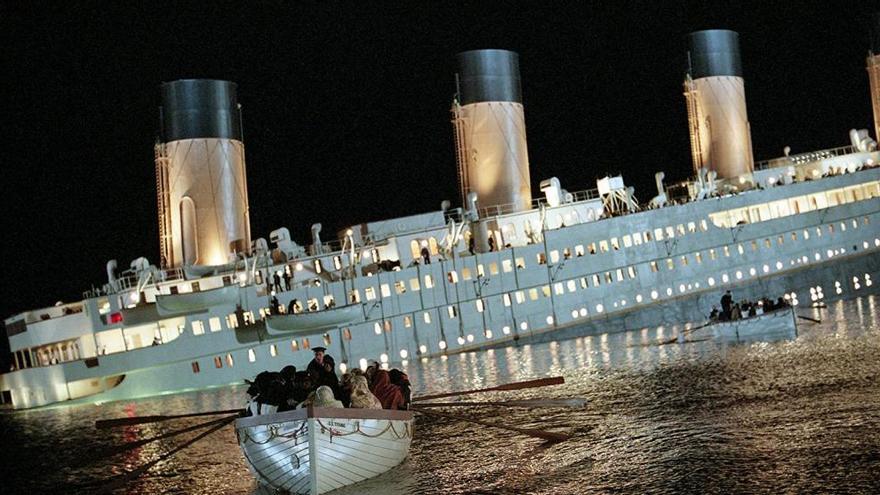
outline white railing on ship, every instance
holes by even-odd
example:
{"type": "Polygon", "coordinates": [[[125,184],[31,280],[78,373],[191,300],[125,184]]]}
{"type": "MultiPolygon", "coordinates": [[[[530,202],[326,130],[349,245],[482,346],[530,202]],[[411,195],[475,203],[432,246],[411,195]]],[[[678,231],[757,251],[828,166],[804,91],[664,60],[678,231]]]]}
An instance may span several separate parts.
{"type": "MultiPolygon", "coordinates": [[[[519,211],[519,203],[508,203],[506,204],[495,205],[479,208],[478,211],[480,218],[484,218],[509,214],[519,211]]],[[[574,203],[599,198],[598,190],[596,188],[569,193],[572,195],[572,203],[574,203]]],[[[531,205],[532,209],[537,209],[543,204],[547,204],[546,198],[536,198],[531,201],[531,205]]]]}
{"type": "Polygon", "coordinates": [[[792,165],[799,165],[853,153],[857,151],[852,145],[792,155],[766,160],[755,163],[754,170],[761,170],[792,165]]]}
{"type": "MultiPolygon", "coordinates": [[[[116,286],[118,291],[122,291],[137,287],[139,280],[138,276],[130,273],[116,279],[116,286]]],[[[160,270],[161,281],[165,282],[170,281],[180,280],[184,279],[184,274],[181,267],[160,270]]],[[[102,288],[94,288],[87,291],[83,292],[83,299],[87,299],[109,294],[102,288]]],[[[155,281],[150,282],[155,284],[155,281]]]]}

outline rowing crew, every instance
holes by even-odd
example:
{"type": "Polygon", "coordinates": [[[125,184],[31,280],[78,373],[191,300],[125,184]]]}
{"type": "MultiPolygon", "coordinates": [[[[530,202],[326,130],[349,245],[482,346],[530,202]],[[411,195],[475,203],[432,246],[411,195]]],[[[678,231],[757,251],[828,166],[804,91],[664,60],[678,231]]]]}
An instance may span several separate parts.
{"type": "Polygon", "coordinates": [[[249,401],[243,415],[248,416],[274,413],[304,407],[342,407],[372,409],[408,409],[411,398],[411,386],[406,374],[397,369],[385,370],[375,360],[370,360],[365,370],[357,368],[343,374],[340,381],[335,370],[335,360],[327,354],[325,347],[315,347],[314,351],[315,357],[308,365],[306,371],[298,371],[294,365],[285,366],[280,372],[265,371],[258,374],[253,381],[247,380],[249,401]]]}

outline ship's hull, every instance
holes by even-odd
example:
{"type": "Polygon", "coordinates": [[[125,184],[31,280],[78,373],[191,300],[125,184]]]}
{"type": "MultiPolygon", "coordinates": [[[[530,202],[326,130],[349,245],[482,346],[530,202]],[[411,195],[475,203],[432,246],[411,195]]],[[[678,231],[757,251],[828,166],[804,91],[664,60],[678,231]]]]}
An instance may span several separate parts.
{"type": "Polygon", "coordinates": [[[236,420],[236,435],[249,469],[260,484],[277,493],[317,495],[380,475],[399,465],[407,457],[413,433],[413,414],[406,411],[319,408],[311,408],[236,420]]]}
{"type": "MultiPolygon", "coordinates": [[[[725,290],[731,289],[736,300],[796,294],[802,307],[811,303],[811,289],[827,300],[876,292],[880,273],[880,200],[877,196],[776,219],[722,228],[704,220],[719,210],[776,200],[788,190],[791,197],[880,180],[879,168],[722,199],[714,199],[545,231],[543,242],[418,265],[339,282],[305,285],[277,294],[280,302],[317,300],[331,296],[337,301],[350,301],[354,295],[364,299],[362,319],[327,330],[280,335],[269,334],[262,324],[232,328],[227,319],[237,314],[235,304],[223,301],[236,299],[254,314],[269,305],[262,286],[233,287],[229,292],[241,291],[202,312],[176,317],[183,321],[180,337],[161,345],[96,357],[92,367],[82,360],[0,374],[0,390],[9,391],[15,408],[33,407],[71,399],[71,385],[96,381],[95,393],[77,400],[115,400],[239,383],[263,370],[308,362],[312,347],[320,345],[349,368],[382,356],[390,363],[457,352],[602,333],[704,321],[725,290]],[[628,234],[678,227],[674,237],[626,246],[628,234]],[[107,389],[105,378],[126,376],[115,388],[107,389]],[[593,254],[583,247],[592,243],[606,248],[593,254]]],[[[14,346],[28,336],[26,332],[10,339],[14,346]]]]}

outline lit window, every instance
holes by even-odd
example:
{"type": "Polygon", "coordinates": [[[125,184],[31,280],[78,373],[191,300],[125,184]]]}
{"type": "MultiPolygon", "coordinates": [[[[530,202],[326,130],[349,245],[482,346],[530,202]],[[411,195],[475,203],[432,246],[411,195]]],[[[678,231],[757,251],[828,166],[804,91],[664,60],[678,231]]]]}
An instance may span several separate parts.
{"type": "Polygon", "coordinates": [[[337,255],[333,257],[333,261],[335,270],[341,270],[342,266],[341,257],[337,255]]]}
{"type": "Polygon", "coordinates": [[[504,306],[508,307],[512,305],[511,300],[510,294],[506,293],[504,294],[503,294],[502,298],[504,306]]]}
{"type": "Polygon", "coordinates": [[[558,282],[554,284],[554,291],[556,295],[563,295],[564,293],[564,288],[562,282],[558,282]]]}
{"type": "Polygon", "coordinates": [[[569,292],[574,292],[576,289],[576,284],[575,280],[568,280],[566,284],[569,292]]]}
{"type": "Polygon", "coordinates": [[[344,328],[343,331],[343,339],[349,341],[352,339],[352,336],[350,328],[344,328]]]}
{"type": "Polygon", "coordinates": [[[454,284],[458,283],[458,275],[456,271],[451,271],[447,273],[447,279],[450,283],[454,284]]]}
{"type": "Polygon", "coordinates": [[[695,258],[697,263],[700,264],[702,263],[702,256],[701,252],[696,252],[695,254],[695,258]]]}
{"type": "Polygon", "coordinates": [[[388,284],[381,284],[380,289],[381,294],[383,298],[386,297],[390,297],[391,293],[390,288],[388,284]]]}
{"type": "Polygon", "coordinates": [[[634,266],[628,266],[627,269],[627,273],[628,271],[629,278],[633,279],[636,278],[636,271],[634,266]]]}
{"type": "Polygon", "coordinates": [[[571,250],[568,248],[564,248],[563,251],[563,258],[567,260],[571,258],[571,250]]]}
{"type": "Polygon", "coordinates": [[[581,276],[580,281],[581,288],[586,289],[588,288],[588,282],[586,277],[582,277],[581,276]]]}
{"type": "Polygon", "coordinates": [[[600,274],[593,274],[592,277],[592,283],[593,287],[599,287],[601,283],[601,281],[599,275],[600,274]]]}
{"type": "Polygon", "coordinates": [[[742,255],[744,254],[744,248],[742,244],[741,243],[737,245],[737,249],[739,254],[742,255]]]}
{"type": "Polygon", "coordinates": [[[490,274],[495,275],[497,275],[499,272],[498,266],[496,262],[493,262],[489,264],[490,274]]]}
{"type": "Polygon", "coordinates": [[[695,233],[696,231],[696,224],[693,222],[688,222],[687,227],[689,233],[695,233]]]}
{"type": "Polygon", "coordinates": [[[295,339],[291,341],[291,347],[292,351],[298,351],[299,349],[299,345],[298,343],[295,339]]]}
{"type": "Polygon", "coordinates": [[[302,348],[307,350],[310,349],[310,343],[308,338],[304,338],[303,340],[302,338],[302,348]]]}
{"type": "Polygon", "coordinates": [[[322,264],[320,259],[316,259],[314,263],[315,271],[315,273],[320,274],[322,273],[323,269],[322,264]]]}
{"type": "Polygon", "coordinates": [[[226,360],[228,367],[233,367],[234,365],[234,361],[233,357],[229,352],[226,356],[226,360]]]}
{"type": "Polygon", "coordinates": [[[622,237],[622,239],[624,247],[628,248],[632,246],[632,240],[630,235],[628,234],[627,234],[622,237]]]}
{"type": "Polygon", "coordinates": [[[616,274],[617,280],[618,282],[622,282],[624,280],[624,276],[623,269],[618,268],[617,270],[616,268],[616,274]]]}
{"type": "Polygon", "coordinates": [[[228,329],[229,328],[238,328],[239,324],[238,323],[237,316],[233,313],[226,316],[226,321],[228,329]]]}
{"type": "Polygon", "coordinates": [[[680,259],[681,261],[682,266],[688,266],[688,261],[687,257],[683,255],[680,259]]]}
{"type": "Polygon", "coordinates": [[[404,281],[400,280],[400,281],[395,282],[395,291],[398,295],[406,293],[406,289],[404,281]]]}
{"type": "Polygon", "coordinates": [[[674,228],[671,226],[667,226],[665,231],[666,235],[666,237],[670,239],[673,238],[674,238],[674,228]]]}
{"type": "Polygon", "coordinates": [[[504,259],[502,262],[502,268],[505,273],[511,272],[513,269],[513,264],[512,260],[508,259],[504,259]]]}
{"type": "Polygon", "coordinates": [[[557,263],[559,260],[559,251],[557,250],[553,250],[549,252],[550,260],[553,263],[557,263]]]}
{"type": "Polygon", "coordinates": [[[325,346],[330,346],[332,343],[332,339],[329,333],[324,333],[323,336],[323,341],[325,346]]]}
{"type": "Polygon", "coordinates": [[[663,229],[661,228],[658,228],[654,229],[654,234],[655,240],[659,241],[663,240],[663,229]]]}
{"type": "Polygon", "coordinates": [[[191,361],[192,372],[195,373],[199,373],[200,371],[199,363],[196,361],[192,362],[191,361]]]}
{"type": "Polygon", "coordinates": [[[613,237],[610,239],[611,247],[615,250],[619,250],[620,247],[618,239],[619,238],[613,237]]]}
{"type": "Polygon", "coordinates": [[[542,293],[544,297],[549,298],[551,295],[550,285],[545,285],[540,289],[542,289],[542,293]]]}
{"type": "Polygon", "coordinates": [[[701,230],[705,232],[706,231],[708,230],[708,225],[706,220],[704,218],[700,223],[701,230]]]}
{"type": "Polygon", "coordinates": [[[589,251],[591,255],[596,254],[596,246],[594,242],[588,245],[589,251]]]}
{"type": "Polygon", "coordinates": [[[482,264],[478,264],[476,268],[477,268],[477,276],[480,277],[478,278],[485,277],[485,272],[484,267],[482,264]]]}
{"type": "Polygon", "coordinates": [[[516,267],[519,269],[524,269],[525,267],[525,258],[521,257],[517,257],[519,258],[516,258],[516,267]]]}
{"type": "Polygon", "coordinates": [[[729,246],[724,246],[723,248],[724,256],[726,257],[730,257],[730,253],[729,246]]]}
{"type": "Polygon", "coordinates": [[[455,306],[451,305],[447,307],[448,316],[451,320],[452,319],[456,318],[457,314],[457,310],[456,310],[455,306]]]}
{"type": "Polygon", "coordinates": [[[475,301],[476,309],[477,311],[481,313],[484,311],[484,303],[482,299],[478,299],[475,301]]]}
{"type": "Polygon", "coordinates": [[[366,288],[365,289],[365,295],[367,300],[374,300],[376,297],[375,292],[375,288],[373,287],[368,287],[366,288]]]}
{"type": "Polygon", "coordinates": [[[411,328],[412,326],[412,319],[409,315],[405,315],[404,318],[404,327],[407,328],[411,328]]]}
{"type": "Polygon", "coordinates": [[[717,259],[717,255],[715,249],[710,249],[709,252],[711,261],[717,259]]]}
{"type": "Polygon", "coordinates": [[[412,278],[409,280],[410,288],[411,290],[416,291],[420,290],[419,278],[412,278]]]}
{"type": "Polygon", "coordinates": [[[316,298],[312,298],[307,300],[307,305],[308,311],[318,311],[319,309],[318,303],[318,299],[316,298]]]}
{"type": "Polygon", "coordinates": [[[384,328],[385,332],[391,332],[392,330],[392,321],[390,320],[384,320],[383,323],[384,328]]]}
{"type": "Polygon", "coordinates": [[[423,319],[426,324],[430,324],[431,322],[431,314],[428,312],[424,312],[423,315],[423,319]]]}
{"type": "Polygon", "coordinates": [[[462,280],[471,280],[472,276],[470,268],[466,267],[465,267],[463,268],[462,269],[462,280]]]}
{"type": "Polygon", "coordinates": [[[655,260],[650,262],[651,270],[653,272],[658,272],[658,266],[655,260]]]}
{"type": "Polygon", "coordinates": [[[538,299],[538,293],[536,288],[533,288],[529,289],[529,296],[530,300],[534,301],[538,299]]]}
{"type": "Polygon", "coordinates": [[[783,235],[779,235],[777,238],[777,244],[779,245],[783,245],[784,243],[784,237],[783,235]]]}
{"type": "Polygon", "coordinates": [[[211,317],[209,320],[209,327],[212,332],[216,332],[222,330],[221,321],[219,317],[211,317]]]}
{"type": "Polygon", "coordinates": [[[600,252],[604,253],[608,251],[609,249],[608,242],[604,240],[600,240],[599,243],[600,252]]]}
{"type": "Polygon", "coordinates": [[[433,277],[430,275],[425,275],[424,278],[424,284],[426,288],[430,289],[434,287],[433,277]]]}
{"type": "Polygon", "coordinates": [[[684,236],[686,232],[685,230],[685,226],[682,224],[678,224],[676,228],[676,230],[679,236],[684,236]]]}
{"type": "Polygon", "coordinates": [[[634,233],[632,237],[633,239],[633,245],[641,245],[642,243],[642,238],[641,233],[637,232],[635,233],[634,233]]]}
{"type": "Polygon", "coordinates": [[[219,356],[215,356],[214,359],[215,368],[219,368],[218,369],[223,367],[223,362],[221,357],[219,356]]]}
{"type": "Polygon", "coordinates": [[[673,270],[674,268],[674,261],[670,258],[669,257],[666,261],[668,270],[673,270]]]}
{"type": "Polygon", "coordinates": [[[203,335],[205,332],[204,325],[202,321],[198,320],[195,320],[191,322],[191,324],[192,330],[194,335],[203,335]]]}
{"type": "Polygon", "coordinates": [[[349,293],[349,301],[352,303],[359,303],[361,302],[360,298],[360,294],[358,290],[356,289],[352,289],[349,293]]]}
{"type": "Polygon", "coordinates": [[[525,296],[524,291],[517,291],[515,294],[517,304],[521,304],[525,302],[525,296]]]}
{"type": "Polygon", "coordinates": [[[254,350],[252,349],[248,349],[248,358],[249,362],[255,362],[256,360],[256,355],[254,350]]]}
{"type": "Polygon", "coordinates": [[[269,353],[271,357],[276,357],[277,355],[277,348],[275,344],[271,344],[269,347],[269,353]]]}

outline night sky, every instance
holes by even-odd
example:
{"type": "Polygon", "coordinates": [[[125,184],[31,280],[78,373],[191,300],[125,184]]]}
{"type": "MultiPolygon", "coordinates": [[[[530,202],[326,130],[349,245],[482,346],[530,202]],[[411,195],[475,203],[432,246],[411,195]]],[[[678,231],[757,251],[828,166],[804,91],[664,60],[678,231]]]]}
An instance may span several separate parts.
{"type": "Polygon", "coordinates": [[[286,225],[300,244],[308,243],[311,223],[323,222],[325,240],[350,224],[437,209],[444,198],[459,204],[449,107],[454,90],[455,53],[469,49],[502,48],[519,51],[533,191],[540,180],[556,175],[570,192],[595,187],[595,178],[620,173],[643,202],[654,196],[653,172],[664,169],[668,181],[686,178],[691,168],[682,80],[686,65],[686,34],[697,29],[724,28],[739,31],[755,159],[777,157],[788,144],[794,153],[848,144],[849,128],[873,128],[865,63],[868,46],[867,2],[848,7],[763,1],[745,9],[736,2],[618,2],[536,3],[517,7],[484,1],[466,3],[282,2],[197,2],[131,4],[127,2],[60,2],[38,7],[30,2],[4,2],[0,7],[2,76],[4,80],[2,168],[5,225],[1,316],[80,297],[83,290],[106,283],[104,264],[115,257],[122,268],[139,255],[157,262],[158,249],[153,147],[158,128],[159,82],[183,78],[216,78],[237,81],[243,114],[253,237],[267,237],[272,229],[286,225]]]}

